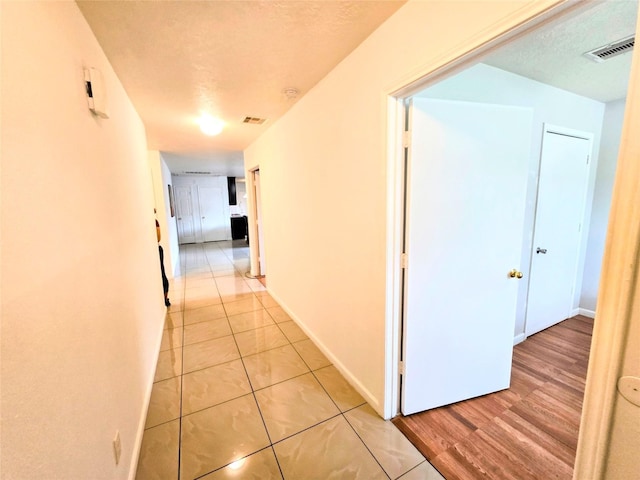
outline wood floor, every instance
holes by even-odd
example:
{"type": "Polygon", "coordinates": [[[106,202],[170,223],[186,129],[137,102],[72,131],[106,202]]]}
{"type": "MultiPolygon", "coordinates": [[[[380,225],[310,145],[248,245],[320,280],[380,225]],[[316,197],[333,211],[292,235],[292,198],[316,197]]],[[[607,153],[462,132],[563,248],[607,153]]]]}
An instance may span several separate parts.
{"type": "Polygon", "coordinates": [[[399,416],[392,421],[442,474],[447,480],[502,479],[525,480],[572,479],[593,323],[592,319],[582,316],[576,316],[530,337],[514,348],[511,389],[405,417],[399,416]]]}

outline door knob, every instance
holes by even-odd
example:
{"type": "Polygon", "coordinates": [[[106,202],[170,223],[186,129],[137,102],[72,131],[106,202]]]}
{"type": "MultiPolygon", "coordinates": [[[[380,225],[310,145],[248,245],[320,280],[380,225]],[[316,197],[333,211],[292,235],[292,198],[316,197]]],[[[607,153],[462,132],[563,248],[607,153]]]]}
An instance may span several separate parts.
{"type": "Polygon", "coordinates": [[[542,248],[538,247],[537,246],[536,253],[537,254],[545,254],[547,253],[547,249],[542,248]]]}
{"type": "Polygon", "coordinates": [[[516,278],[520,279],[523,278],[523,273],[515,269],[512,269],[509,273],[509,277],[512,278],[516,278]]]}

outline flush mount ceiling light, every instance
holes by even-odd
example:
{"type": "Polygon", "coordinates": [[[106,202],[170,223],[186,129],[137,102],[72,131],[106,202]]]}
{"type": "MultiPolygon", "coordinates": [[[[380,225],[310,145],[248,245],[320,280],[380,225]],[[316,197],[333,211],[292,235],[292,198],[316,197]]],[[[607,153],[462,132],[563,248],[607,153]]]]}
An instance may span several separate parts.
{"type": "Polygon", "coordinates": [[[214,136],[220,134],[224,126],[224,122],[207,114],[202,114],[198,121],[201,130],[205,135],[210,136],[214,136]]]}

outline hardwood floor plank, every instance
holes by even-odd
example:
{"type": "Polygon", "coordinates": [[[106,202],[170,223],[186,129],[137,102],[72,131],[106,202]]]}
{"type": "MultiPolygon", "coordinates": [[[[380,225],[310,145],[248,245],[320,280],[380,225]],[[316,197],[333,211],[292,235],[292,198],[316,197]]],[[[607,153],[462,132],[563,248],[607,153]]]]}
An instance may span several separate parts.
{"type": "Polygon", "coordinates": [[[407,428],[416,431],[419,435],[421,442],[421,447],[415,445],[427,458],[434,457],[462,439],[466,438],[471,433],[476,430],[475,425],[463,417],[458,413],[452,410],[450,406],[448,406],[419,413],[406,417],[397,417],[397,421],[405,423],[407,428]]]}
{"type": "Polygon", "coordinates": [[[547,351],[552,351],[573,362],[581,359],[588,355],[590,345],[581,338],[575,338],[575,335],[582,337],[586,337],[586,335],[581,333],[573,335],[569,338],[563,338],[556,334],[559,330],[551,332],[545,331],[541,332],[535,336],[536,342],[531,347],[540,349],[544,348],[547,351]]]}
{"type": "Polygon", "coordinates": [[[548,346],[544,336],[536,337],[536,342],[523,343],[522,347],[518,353],[518,357],[527,358],[527,365],[537,365],[536,370],[539,368],[541,372],[547,372],[551,371],[551,374],[562,370],[572,365],[576,362],[576,358],[571,358],[566,351],[557,351],[556,347],[548,346]]]}
{"type": "MultiPolygon", "coordinates": [[[[501,468],[517,479],[525,479],[529,478],[537,480],[541,478],[550,479],[554,478],[571,479],[572,469],[552,453],[533,441],[534,437],[529,437],[521,430],[504,421],[499,417],[479,433],[478,437],[482,439],[485,445],[490,445],[493,449],[501,452],[504,464],[501,468]]],[[[487,448],[482,448],[483,453],[487,448]]]]}
{"type": "Polygon", "coordinates": [[[579,425],[579,415],[576,423],[570,413],[565,411],[559,403],[555,402],[547,396],[541,395],[537,391],[525,399],[517,405],[513,407],[512,411],[530,423],[549,434],[562,443],[570,447],[575,451],[577,443],[577,437],[579,425]]]}
{"type": "Polygon", "coordinates": [[[542,379],[532,371],[528,371],[523,368],[516,368],[514,359],[514,368],[512,368],[511,379],[511,384],[509,390],[509,392],[516,394],[521,399],[525,397],[536,389],[543,385],[547,379],[542,379]]]}
{"type": "Polygon", "coordinates": [[[532,443],[552,453],[552,455],[569,467],[572,468],[574,460],[574,453],[572,449],[560,442],[552,436],[527,421],[512,411],[510,410],[500,417],[502,421],[516,429],[522,434],[527,436],[532,443]]]}
{"type": "Polygon", "coordinates": [[[460,420],[466,419],[475,430],[488,423],[494,418],[508,409],[515,403],[520,400],[520,397],[511,393],[507,390],[488,395],[457,403],[450,406],[451,410],[459,415],[460,420]]]}
{"type": "MultiPolygon", "coordinates": [[[[480,474],[480,478],[498,479],[507,480],[535,480],[535,477],[528,472],[523,471],[515,466],[509,457],[509,452],[492,442],[490,437],[485,430],[478,430],[471,435],[465,440],[457,444],[446,452],[465,465],[465,471],[476,469],[480,474]]],[[[445,465],[438,462],[441,456],[436,459],[437,469],[441,465],[444,470],[445,465]]],[[[445,475],[445,479],[450,480],[451,479],[445,475]]],[[[459,480],[465,480],[464,475],[459,480]]],[[[447,459],[444,456],[442,460],[447,459]]]]}
{"type": "Polygon", "coordinates": [[[406,417],[398,416],[393,421],[440,472],[448,480],[536,480],[545,479],[570,480],[572,476],[585,384],[593,320],[582,316],[576,316],[536,334],[514,348],[510,389],[406,417]]]}
{"type": "Polygon", "coordinates": [[[562,378],[558,378],[546,383],[540,390],[552,397],[557,401],[562,403],[568,407],[574,409],[578,414],[581,412],[584,394],[584,388],[580,389],[575,388],[571,385],[562,380],[562,378]]]}
{"type": "Polygon", "coordinates": [[[485,480],[495,478],[492,470],[487,471],[478,459],[477,451],[475,451],[472,444],[467,445],[467,442],[463,442],[451,448],[444,453],[436,457],[433,461],[429,460],[436,469],[448,480],[485,480]]]}
{"type": "Polygon", "coordinates": [[[580,331],[587,334],[591,337],[594,323],[594,319],[593,319],[579,315],[568,319],[563,322],[563,327],[567,328],[571,328],[575,330],[580,331]]]}

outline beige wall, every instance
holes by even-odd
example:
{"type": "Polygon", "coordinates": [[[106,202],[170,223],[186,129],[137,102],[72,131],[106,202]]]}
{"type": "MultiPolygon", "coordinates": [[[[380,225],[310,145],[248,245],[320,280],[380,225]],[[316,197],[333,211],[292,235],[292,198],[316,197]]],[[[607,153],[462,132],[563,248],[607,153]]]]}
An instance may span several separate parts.
{"type": "Polygon", "coordinates": [[[74,2],[2,2],[2,130],[1,134],[2,264],[2,431],[1,446],[2,478],[128,479],[132,461],[141,434],[162,330],[164,310],[153,215],[153,198],[144,127],[74,2]],[[94,66],[103,72],[110,102],[110,120],[97,119],[88,111],[83,82],[83,66],[94,66]],[[122,439],[122,460],[116,467],[111,444],[118,429],[122,439]]]}
{"type": "Polygon", "coordinates": [[[177,234],[177,227],[175,217],[171,217],[171,213],[168,186],[172,184],[172,175],[161,154],[159,151],[148,151],[148,159],[153,181],[153,187],[155,207],[157,211],[156,216],[160,224],[161,230],[161,245],[163,246],[165,267],[167,277],[171,280],[180,274],[179,249],[177,234]]]}
{"type": "Polygon", "coordinates": [[[387,241],[387,95],[436,67],[554,3],[550,1],[526,2],[444,2],[410,1],[376,31],[285,115],[245,151],[245,168],[260,166],[269,290],[300,323],[379,413],[392,414],[385,406],[385,388],[391,379],[385,372],[385,355],[392,346],[385,342],[386,317],[387,241]]]}
{"type": "MultiPolygon", "coordinates": [[[[392,348],[389,309],[385,312],[387,269],[386,256],[391,247],[387,236],[387,199],[395,194],[390,190],[392,170],[387,163],[387,95],[509,28],[559,2],[433,2],[411,0],[244,152],[246,170],[260,166],[269,289],[376,409],[380,414],[391,415],[388,384],[394,380],[384,369],[392,348]]],[[[638,471],[638,411],[615,393],[615,384],[620,374],[639,375],[638,315],[625,316],[625,307],[634,303],[633,287],[637,285],[638,199],[638,141],[627,149],[628,170],[617,174],[627,188],[613,208],[608,243],[600,295],[608,297],[598,308],[589,380],[575,479],[626,478],[638,471]]]]}

